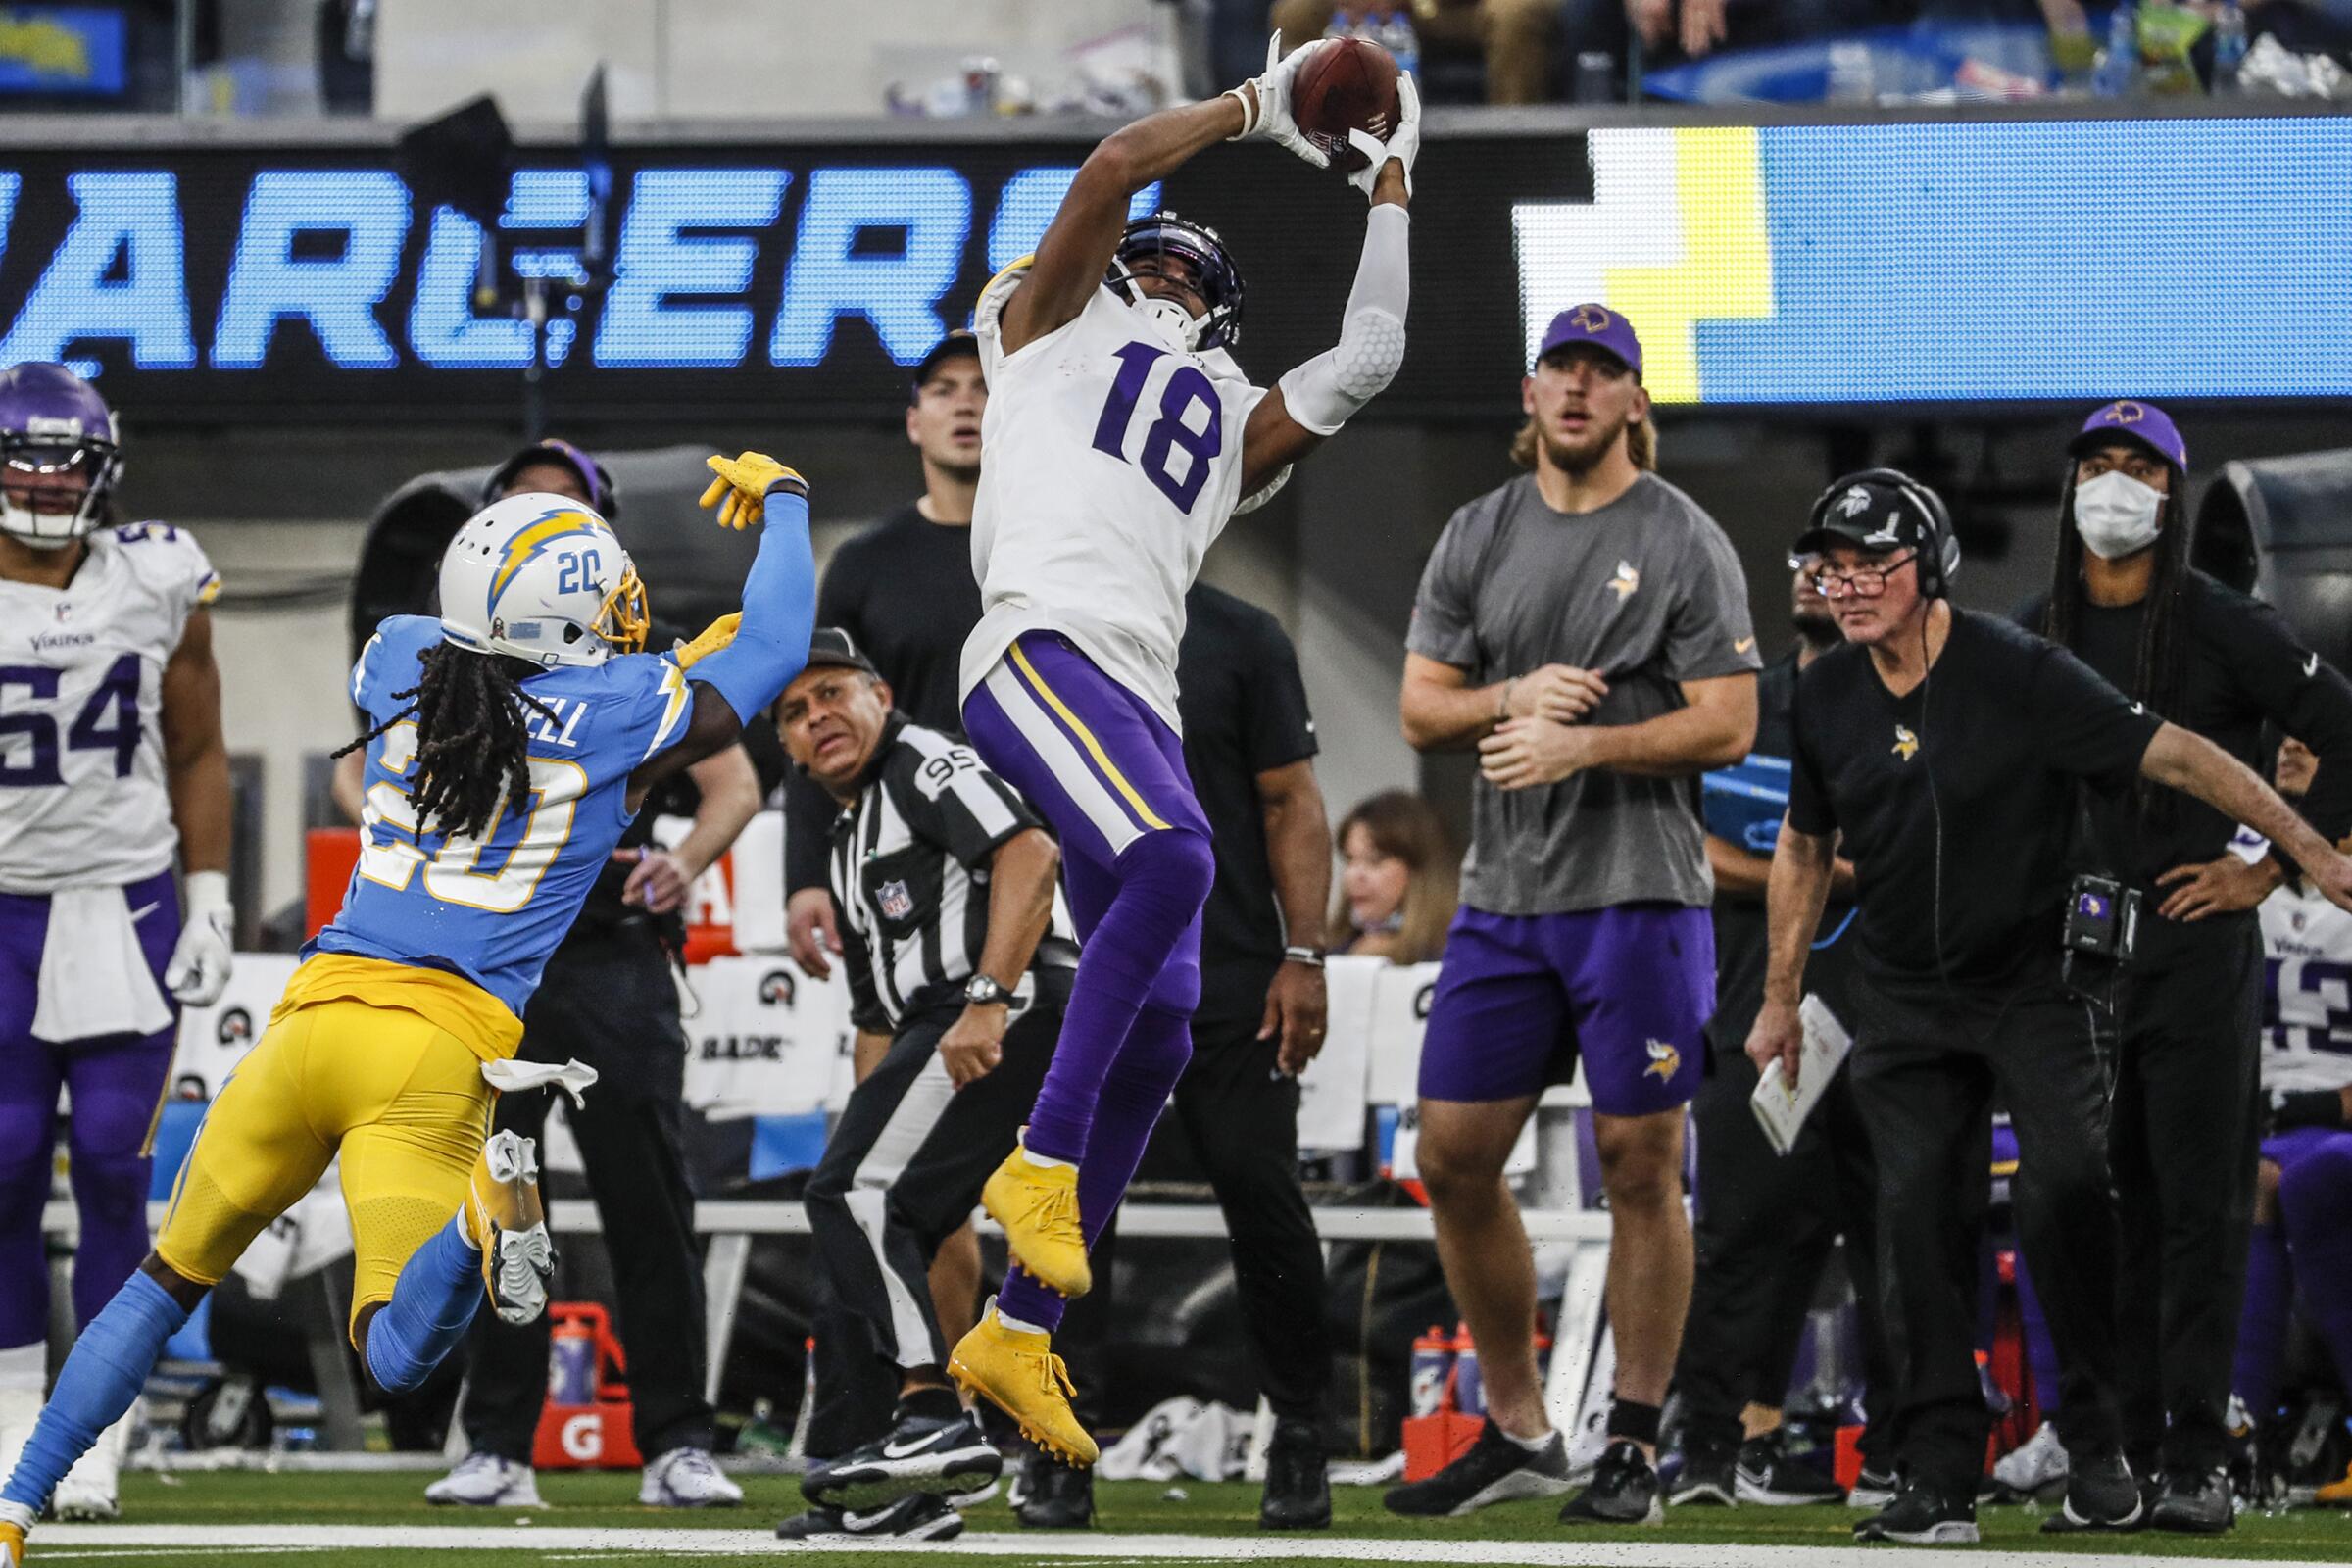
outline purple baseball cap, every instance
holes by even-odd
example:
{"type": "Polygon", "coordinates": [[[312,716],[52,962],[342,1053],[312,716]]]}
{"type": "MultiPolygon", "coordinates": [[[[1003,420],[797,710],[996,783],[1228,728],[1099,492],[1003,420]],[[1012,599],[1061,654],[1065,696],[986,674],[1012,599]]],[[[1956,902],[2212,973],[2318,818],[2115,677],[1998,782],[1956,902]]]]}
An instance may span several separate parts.
{"type": "Polygon", "coordinates": [[[2171,417],[2153,404],[2129,399],[2108,403],[2091,414],[2068,448],[2069,456],[2080,457],[2121,436],[2140,443],[2186,473],[2188,466],[2185,445],[2171,417]]]}
{"type": "Polygon", "coordinates": [[[1625,317],[1597,303],[1584,303],[1558,313],[1548,324],[1536,356],[1537,363],[1562,347],[1585,344],[1599,348],[1622,361],[1639,379],[1642,370],[1642,346],[1634,328],[1625,317]]]}

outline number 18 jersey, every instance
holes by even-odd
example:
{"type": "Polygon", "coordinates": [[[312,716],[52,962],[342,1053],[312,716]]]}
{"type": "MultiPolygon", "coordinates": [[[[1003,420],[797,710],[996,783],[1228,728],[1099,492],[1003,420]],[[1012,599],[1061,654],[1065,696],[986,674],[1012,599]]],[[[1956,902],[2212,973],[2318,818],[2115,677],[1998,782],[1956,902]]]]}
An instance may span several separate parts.
{"type": "MultiPolygon", "coordinates": [[[[549,957],[566,932],[632,816],[625,797],[631,772],[683,735],[691,702],[683,674],[669,658],[642,654],[617,657],[598,667],[557,667],[528,677],[522,689],[550,710],[526,715],[530,795],[521,805],[505,800],[489,832],[479,839],[434,829],[419,833],[410,797],[418,737],[414,718],[402,718],[367,746],[361,858],[338,914],[304,952],[353,955],[460,975],[493,995],[519,1019],[549,957]]],[[[443,638],[437,617],[398,616],[385,620],[353,668],[352,697],[372,726],[405,711],[414,700],[395,696],[418,685],[421,653],[443,638]]]]}
{"type": "Polygon", "coordinates": [[[1073,320],[1008,354],[999,343],[999,317],[1022,272],[1001,274],[983,293],[974,323],[990,396],[982,426],[986,457],[975,505],[971,546],[985,612],[964,648],[959,684],[967,697],[1021,633],[1045,629],[1064,634],[1103,672],[1151,704],[1172,730],[1178,730],[1176,662],[1184,625],[1184,596],[1240,500],[1244,426],[1265,390],[1252,385],[1223,351],[1190,352],[1171,328],[1100,287],[1073,320]]]}
{"type": "Polygon", "coordinates": [[[69,886],[123,886],[169,869],[178,846],[167,786],[161,720],[163,672],[183,636],[188,616],[218,594],[219,580],[192,535],[161,523],[146,522],[91,533],[82,563],[64,590],[0,580],[0,893],[47,894],[69,886]]]}

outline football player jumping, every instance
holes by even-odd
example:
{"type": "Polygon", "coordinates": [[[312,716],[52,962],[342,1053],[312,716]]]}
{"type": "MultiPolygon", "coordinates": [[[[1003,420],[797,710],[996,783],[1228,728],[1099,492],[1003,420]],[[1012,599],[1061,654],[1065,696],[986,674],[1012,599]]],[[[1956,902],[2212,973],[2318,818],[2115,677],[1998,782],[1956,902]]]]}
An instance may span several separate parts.
{"type": "MultiPolygon", "coordinates": [[[[1088,1248],[1125,1193],[1149,1135],[1191,1054],[1190,1019],[1200,997],[1200,912],[1214,873],[1208,825],[1187,776],[1179,742],[1176,664],[1186,592],[1224,524],[1388,384],[1402,361],[1408,287],[1407,203],[1420,127],[1410,77],[1399,80],[1399,119],[1388,142],[1351,133],[1368,164],[1350,180],[1372,203],[1361,258],[1337,346],[1289,371],[1272,390],[1252,385],[1228,354],[1240,328],[1243,279],[1213,231],[1165,213],[1128,223],[1132,196],[1219,140],[1268,138],[1318,167],[1329,162],[1291,115],[1292,87],[1317,42],[1214,100],[1152,114],[1111,134],[1084,162],[1033,257],[1014,264],[984,288],[974,318],[990,394],[971,545],[985,612],[964,649],[961,671],[965,729],[983,759],[1048,816],[1061,843],[1067,893],[1085,942],[1060,1041],[1023,1140],[984,1190],[1017,1263],[992,1309],[952,1353],[951,1374],[1011,1414],[1027,1437],[1070,1464],[1092,1464],[1098,1449],[1067,1404],[1068,1375],[1049,1343],[1067,1300],[1090,1288],[1088,1248]]],[[[1294,962],[1320,963],[1320,950],[1297,948],[1294,962]]]]}
{"type": "Polygon", "coordinates": [[[538,1198],[533,1145],[510,1132],[486,1139],[496,1089],[591,1080],[588,1070],[514,1062],[527,998],[652,783],[734,742],[744,720],[766,710],[806,661],[814,614],[806,482],[769,459],[710,460],[719,476],[706,496],[738,528],[771,514],[744,590],[744,609],[673,655],[645,655],[645,591],[605,519],[570,498],[526,492],[486,507],[457,534],[439,567],[440,615],[388,618],[353,666],[351,696],[370,720],[362,855],[339,915],[309,946],[263,1037],[216,1098],[175,1187],[156,1249],[82,1332],[0,1497],[0,1568],[18,1568],[26,1532],[71,1463],[130,1406],[167,1340],[264,1227],[314,1186],[337,1153],[356,1252],[350,1334],[370,1384],[390,1395],[415,1390],[463,1337],[484,1293],[505,1320],[528,1323],[544,1309],[554,1258],[538,1198]]]}
{"type": "MultiPolygon", "coordinates": [[[[71,1089],[70,1175],[81,1221],[72,1282],[76,1323],[87,1326],[148,1250],[149,1138],[173,1053],[177,1004],[217,1001],[230,968],[230,791],[208,610],[220,583],[193,537],[160,522],[112,527],[111,498],[122,461],[115,421],[101,394],[63,366],[28,362],[0,372],[0,1469],[11,1463],[31,1433],[45,1390],[49,1280],[41,1219],[50,1187],[60,1083],[71,1089]],[[185,918],[174,877],[174,853],[185,875],[185,918]]],[[[55,1498],[61,1517],[112,1518],[128,1419],[110,1425],[66,1478],[55,1498]]]]}

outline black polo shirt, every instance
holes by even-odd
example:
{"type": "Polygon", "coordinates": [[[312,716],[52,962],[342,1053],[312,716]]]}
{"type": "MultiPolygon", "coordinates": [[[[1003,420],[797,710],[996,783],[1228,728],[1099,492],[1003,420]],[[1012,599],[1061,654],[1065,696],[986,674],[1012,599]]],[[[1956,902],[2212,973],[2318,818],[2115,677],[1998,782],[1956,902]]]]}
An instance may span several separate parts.
{"type": "Polygon", "coordinates": [[[1925,681],[1900,698],[1887,691],[1864,647],[1849,644],[1825,653],[1797,679],[1789,824],[1805,834],[1838,834],[1857,874],[1859,957],[1873,981],[1907,988],[1946,984],[2028,983],[2056,977],[2078,780],[2111,793],[2129,787],[2162,720],[2132,703],[2071,653],[1996,617],[1955,609],[1949,637],[1925,681]]]}
{"type": "MultiPolygon", "coordinates": [[[[1256,775],[1313,757],[1318,748],[1294,646],[1273,614],[1215,588],[1196,584],[1186,596],[1187,627],[1179,649],[1179,705],[1188,772],[1213,833],[1216,876],[1203,915],[1203,995],[1197,1016],[1209,1021],[1257,1020],[1286,944],[1266,842],[1256,775]]],[[[1318,934],[1302,931],[1296,940],[1313,944],[1318,934]]]]}

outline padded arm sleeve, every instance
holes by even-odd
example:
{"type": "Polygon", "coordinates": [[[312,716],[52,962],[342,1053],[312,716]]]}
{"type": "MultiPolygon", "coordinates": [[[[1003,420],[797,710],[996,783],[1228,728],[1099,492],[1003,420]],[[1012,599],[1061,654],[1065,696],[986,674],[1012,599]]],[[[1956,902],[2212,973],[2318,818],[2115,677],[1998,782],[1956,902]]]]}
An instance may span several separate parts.
{"type": "Polygon", "coordinates": [[[765,710],[805,665],[814,623],[815,572],[808,527],[808,504],[806,492],[780,482],[766,493],[760,546],[745,584],[741,621],[733,642],[697,662],[688,678],[716,690],[746,726],[765,710]]]}
{"type": "Polygon", "coordinates": [[[1319,435],[1329,436],[1388,385],[1401,365],[1405,346],[1404,324],[1409,295],[1409,215],[1403,207],[1385,203],[1371,208],[1361,258],[1337,346],[1289,371],[1279,383],[1288,413],[1297,422],[1319,435]]]}

